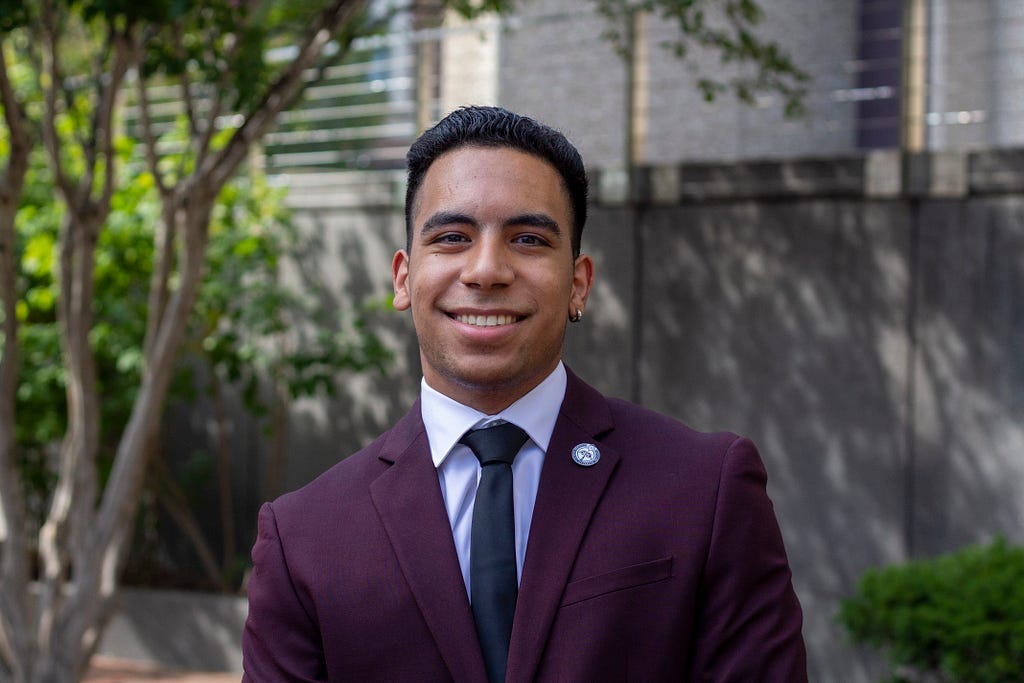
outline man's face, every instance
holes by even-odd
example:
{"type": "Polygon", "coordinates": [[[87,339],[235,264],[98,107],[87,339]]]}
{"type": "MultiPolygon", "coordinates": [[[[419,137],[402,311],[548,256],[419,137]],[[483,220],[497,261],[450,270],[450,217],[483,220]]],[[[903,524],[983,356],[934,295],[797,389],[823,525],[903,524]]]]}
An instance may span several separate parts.
{"type": "Polygon", "coordinates": [[[571,240],[572,221],[571,206],[558,172],[546,160],[508,148],[463,147],[442,155],[428,168],[414,202],[410,251],[398,250],[393,261],[394,306],[399,310],[411,308],[420,348],[424,376],[433,389],[486,413],[496,413],[532,389],[554,369],[560,359],[567,317],[585,305],[593,277],[593,266],[589,256],[572,257],[571,240]]]}

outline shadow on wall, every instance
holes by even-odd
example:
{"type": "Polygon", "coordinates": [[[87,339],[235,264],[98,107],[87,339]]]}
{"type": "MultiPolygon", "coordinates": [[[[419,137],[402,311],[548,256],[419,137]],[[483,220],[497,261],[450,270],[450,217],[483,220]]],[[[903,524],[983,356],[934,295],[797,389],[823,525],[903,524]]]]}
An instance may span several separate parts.
{"type": "Polygon", "coordinates": [[[364,372],[346,372],[337,379],[334,399],[300,401],[292,410],[287,444],[288,468],[278,493],[303,485],[323,471],[368,443],[391,425],[415,400],[419,387],[419,361],[410,317],[395,313],[390,307],[391,295],[390,269],[394,250],[404,244],[404,225],[401,213],[390,209],[364,210],[346,216],[346,220],[339,222],[337,212],[304,212],[296,216],[301,228],[309,239],[307,252],[300,255],[291,276],[296,280],[298,289],[318,298],[317,305],[321,310],[349,312],[355,306],[367,304],[372,308],[365,316],[368,326],[394,355],[384,375],[372,370],[364,372]]]}
{"type": "Polygon", "coordinates": [[[833,620],[838,604],[866,568],[905,560],[912,554],[934,554],[1001,533],[1016,539],[1024,534],[1024,510],[1015,492],[1024,484],[1024,433],[1019,421],[1024,393],[1024,314],[1019,294],[1024,291],[1021,201],[1002,198],[925,203],[828,199],[716,203],[644,210],[633,217],[621,209],[597,209],[586,241],[601,267],[586,324],[569,339],[569,361],[603,390],[626,396],[704,430],[728,429],[752,436],[761,448],[807,622],[805,628],[813,680],[872,681],[883,671],[877,658],[851,647],[833,620]]]}
{"type": "Polygon", "coordinates": [[[813,679],[820,681],[836,661],[848,662],[845,680],[871,679],[874,665],[844,646],[843,636],[831,622],[835,607],[865,567],[903,559],[903,474],[905,469],[907,321],[909,231],[906,210],[901,204],[819,201],[767,204],[743,203],[650,214],[644,224],[644,303],[658,301],[644,317],[641,373],[644,401],[703,429],[728,429],[749,435],[759,444],[769,473],[769,488],[782,526],[806,620],[805,630],[813,679]],[[677,368],[665,382],[666,368],[677,368]]]}
{"type": "Polygon", "coordinates": [[[914,492],[915,552],[926,556],[948,551],[1000,532],[1016,543],[1024,542],[1024,503],[1020,494],[1024,480],[1024,229],[1024,197],[995,197],[967,202],[932,202],[921,207],[921,228],[918,345],[915,368],[917,400],[914,405],[916,444],[914,467],[916,487],[914,492]]]}

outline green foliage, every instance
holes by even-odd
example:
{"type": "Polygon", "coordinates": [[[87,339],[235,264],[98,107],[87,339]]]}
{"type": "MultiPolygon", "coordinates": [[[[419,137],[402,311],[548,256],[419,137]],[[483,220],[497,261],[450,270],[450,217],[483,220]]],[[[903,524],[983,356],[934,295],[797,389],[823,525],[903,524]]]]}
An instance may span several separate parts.
{"type": "MultiPolygon", "coordinates": [[[[170,398],[188,398],[195,389],[193,370],[203,366],[202,376],[216,378],[220,387],[238,386],[249,410],[256,416],[265,415],[269,392],[260,388],[268,382],[285,389],[287,398],[334,391],[333,381],[341,369],[382,368],[390,356],[377,337],[367,331],[355,312],[345,328],[339,311],[324,312],[280,281],[281,260],[302,244],[283,205],[284,191],[270,187],[258,172],[236,178],[223,189],[211,222],[205,276],[190,326],[182,364],[170,398]]],[[[119,145],[122,173],[96,251],[94,319],[90,342],[95,355],[101,411],[101,472],[108,469],[133,405],[143,372],[142,346],[148,313],[148,288],[154,260],[154,228],[160,221],[160,206],[152,176],[132,164],[133,144],[124,140],[119,145]]],[[[54,198],[52,177],[40,153],[33,158],[16,224],[20,265],[18,306],[21,376],[17,396],[17,434],[22,474],[35,515],[41,515],[53,479],[51,453],[66,431],[65,373],[61,357],[56,307],[58,299],[57,264],[59,232],[64,209],[54,198]]]]}
{"type": "MultiPolygon", "coordinates": [[[[967,548],[945,556],[867,572],[859,583],[857,593],[842,602],[839,620],[856,642],[868,644],[886,651],[895,672],[907,667],[936,676],[941,680],[965,683],[1009,683],[1024,680],[1024,548],[1008,546],[1001,538],[987,546],[967,548]]],[[[904,680],[894,674],[893,681],[904,680]]]]}
{"type": "Polygon", "coordinates": [[[25,0],[0,0],[0,30],[5,32],[10,31],[23,25],[28,21],[29,15],[25,0]]]}
{"type": "Polygon", "coordinates": [[[268,404],[267,382],[284,389],[290,398],[317,395],[334,395],[336,374],[342,369],[383,369],[390,355],[378,338],[367,330],[358,314],[346,321],[341,311],[321,307],[312,291],[304,295],[282,284],[281,259],[294,252],[300,240],[282,203],[284,191],[270,187],[259,174],[241,177],[225,188],[213,216],[207,259],[208,270],[195,311],[186,352],[215,372],[210,381],[238,386],[247,409],[256,416],[266,416],[268,404]]]}
{"type": "Polygon", "coordinates": [[[224,111],[247,111],[258,102],[283,65],[268,59],[268,48],[295,45],[326,2],[313,0],[259,0],[255,2],[242,2],[238,0],[167,0],[143,10],[149,4],[128,0],[95,0],[109,12],[117,6],[118,12],[131,12],[148,21],[144,73],[147,78],[177,79],[185,74],[193,84],[210,86],[204,92],[220,99],[224,111]]]}

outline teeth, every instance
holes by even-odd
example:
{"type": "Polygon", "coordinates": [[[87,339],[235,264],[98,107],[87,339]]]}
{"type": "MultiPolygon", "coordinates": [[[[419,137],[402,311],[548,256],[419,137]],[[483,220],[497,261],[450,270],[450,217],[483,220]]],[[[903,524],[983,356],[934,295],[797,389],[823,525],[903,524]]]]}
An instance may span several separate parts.
{"type": "Polygon", "coordinates": [[[456,320],[466,324],[483,327],[505,325],[515,322],[515,316],[502,314],[504,315],[460,315],[456,316],[456,320]]]}

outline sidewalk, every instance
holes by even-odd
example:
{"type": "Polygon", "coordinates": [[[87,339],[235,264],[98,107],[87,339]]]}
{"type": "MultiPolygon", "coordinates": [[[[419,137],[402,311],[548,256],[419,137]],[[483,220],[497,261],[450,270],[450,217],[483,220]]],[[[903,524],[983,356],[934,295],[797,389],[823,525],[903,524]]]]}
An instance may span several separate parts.
{"type": "Polygon", "coordinates": [[[164,669],[149,663],[98,655],[92,658],[90,670],[86,675],[83,683],[239,683],[241,676],[235,673],[226,673],[175,671],[164,669]]]}

